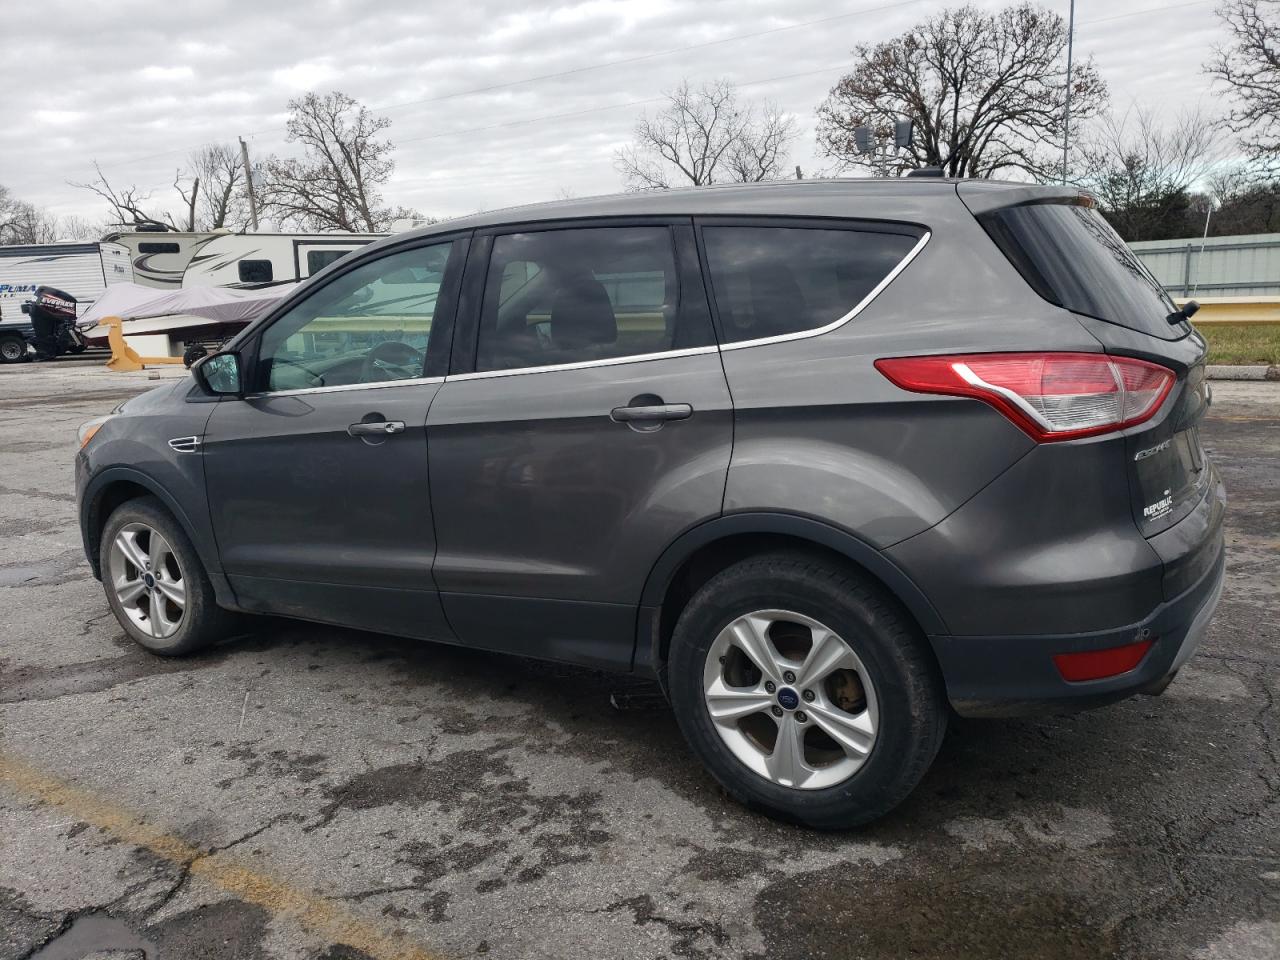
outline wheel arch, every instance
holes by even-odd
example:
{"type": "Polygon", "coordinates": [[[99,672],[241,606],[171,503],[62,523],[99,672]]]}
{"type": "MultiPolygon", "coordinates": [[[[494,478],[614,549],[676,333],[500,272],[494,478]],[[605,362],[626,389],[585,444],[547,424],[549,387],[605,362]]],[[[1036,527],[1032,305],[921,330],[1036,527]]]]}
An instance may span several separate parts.
{"type": "Polygon", "coordinates": [[[664,551],[651,570],[643,589],[637,624],[635,668],[662,677],[669,642],[679,610],[698,587],[730,562],[769,549],[801,548],[821,552],[855,566],[901,604],[926,637],[946,633],[945,623],[924,593],[900,567],[874,547],[849,532],[811,518],[787,514],[755,512],[722,516],[686,531],[664,551]]]}
{"type": "Polygon", "coordinates": [[[213,574],[217,567],[199,549],[200,540],[193,524],[181,506],[163,487],[147,474],[129,467],[115,467],[102,471],[88,484],[81,499],[80,516],[85,552],[95,578],[101,579],[100,549],[102,532],[111,513],[130,500],[146,496],[155,496],[176,520],[197,550],[216,588],[222,578],[213,574]]]}

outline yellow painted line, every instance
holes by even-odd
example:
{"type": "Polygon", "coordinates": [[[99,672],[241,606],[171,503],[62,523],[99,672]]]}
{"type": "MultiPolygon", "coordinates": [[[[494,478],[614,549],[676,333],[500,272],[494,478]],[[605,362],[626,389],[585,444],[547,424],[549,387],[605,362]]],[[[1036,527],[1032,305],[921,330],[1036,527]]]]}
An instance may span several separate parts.
{"type": "Polygon", "coordinates": [[[385,932],[370,923],[349,914],[329,900],[313,892],[297,889],[249,868],[222,854],[209,854],[156,825],[147,823],[125,810],[43,772],[17,758],[0,751],[0,783],[16,793],[48,804],[133,846],[144,849],[206,881],[238,899],[294,921],[317,936],[361,950],[378,960],[436,960],[435,956],[399,936],[385,932]]]}

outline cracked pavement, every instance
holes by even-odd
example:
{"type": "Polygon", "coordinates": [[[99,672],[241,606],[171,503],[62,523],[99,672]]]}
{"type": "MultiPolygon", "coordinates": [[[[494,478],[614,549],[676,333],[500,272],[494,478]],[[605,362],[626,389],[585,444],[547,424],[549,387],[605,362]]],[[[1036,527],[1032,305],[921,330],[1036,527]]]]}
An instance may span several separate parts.
{"type": "Polygon", "coordinates": [[[1224,599],[1202,649],[1165,694],[1076,715],[953,723],[935,766],[908,802],[881,822],[851,834],[820,834],[763,820],[724,797],[686,749],[671,716],[639,684],[582,670],[280,620],[251,621],[247,632],[187,661],[155,659],[125,640],[81,554],[70,476],[77,424],[152,385],[144,374],[114,375],[92,363],[0,366],[0,959],[80,960],[84,957],[336,960],[475,956],[581,958],[1161,958],[1258,960],[1280,956],[1280,402],[1280,383],[1217,383],[1204,438],[1228,485],[1228,573],[1224,599]],[[621,690],[634,707],[618,711],[609,698],[621,690]]]}

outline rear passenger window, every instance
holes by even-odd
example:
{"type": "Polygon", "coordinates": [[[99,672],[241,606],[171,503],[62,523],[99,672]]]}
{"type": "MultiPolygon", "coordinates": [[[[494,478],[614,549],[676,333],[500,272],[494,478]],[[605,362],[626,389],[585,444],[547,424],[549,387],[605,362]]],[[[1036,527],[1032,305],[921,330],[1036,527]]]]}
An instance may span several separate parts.
{"type": "Polygon", "coordinates": [[[848,315],[907,255],[919,240],[919,236],[845,229],[739,226],[704,226],[702,234],[710,278],[722,328],[722,342],[729,343],[797,333],[826,326],[848,315]]]}
{"type": "Polygon", "coordinates": [[[570,229],[503,235],[494,239],[482,308],[477,357],[477,371],[527,368],[628,357],[712,343],[706,322],[681,324],[680,293],[671,230],[663,226],[570,229]]]}

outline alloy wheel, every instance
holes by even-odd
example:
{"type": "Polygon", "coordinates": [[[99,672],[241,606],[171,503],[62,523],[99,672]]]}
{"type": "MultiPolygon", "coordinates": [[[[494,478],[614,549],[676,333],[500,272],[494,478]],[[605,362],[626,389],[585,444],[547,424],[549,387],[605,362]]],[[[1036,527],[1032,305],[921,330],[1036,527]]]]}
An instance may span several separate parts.
{"type": "Polygon", "coordinates": [[[716,732],[738,760],[754,772],[780,786],[802,789],[822,789],[839,783],[854,775],[865,763],[878,737],[879,711],[875,690],[860,658],[839,634],[812,618],[784,610],[762,610],[737,617],[718,634],[708,653],[703,676],[705,704],[716,732]]]}
{"type": "Polygon", "coordinates": [[[159,640],[170,637],[181,628],[187,605],[187,591],[182,569],[172,548],[158,531],[144,523],[129,523],[117,533],[110,550],[108,574],[117,599],[126,616],[143,632],[159,640]]]}

